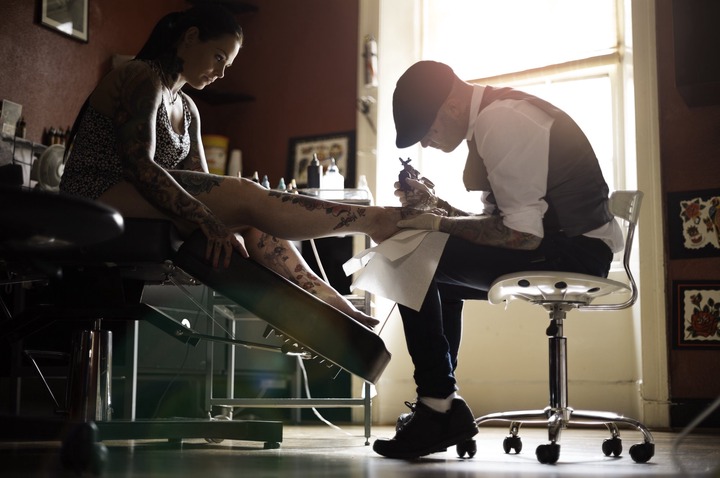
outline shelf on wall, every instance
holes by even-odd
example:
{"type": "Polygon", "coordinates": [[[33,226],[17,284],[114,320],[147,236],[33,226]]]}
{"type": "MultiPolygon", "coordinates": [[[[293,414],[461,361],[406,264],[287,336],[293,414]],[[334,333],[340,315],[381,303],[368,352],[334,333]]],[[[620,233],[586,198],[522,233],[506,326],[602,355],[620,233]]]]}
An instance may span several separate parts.
{"type": "Polygon", "coordinates": [[[48,146],[38,143],[36,143],[27,139],[12,136],[2,133],[0,137],[3,141],[13,143],[17,146],[23,147],[39,153],[43,152],[48,146]]]}
{"type": "Polygon", "coordinates": [[[222,5],[235,14],[244,14],[255,13],[258,11],[258,7],[245,1],[239,0],[187,0],[192,4],[213,3],[217,3],[222,5]]]}
{"type": "Polygon", "coordinates": [[[219,105],[254,101],[255,97],[247,94],[235,92],[217,90],[206,88],[202,90],[190,89],[182,90],[194,99],[199,100],[210,105],[219,105]]]}

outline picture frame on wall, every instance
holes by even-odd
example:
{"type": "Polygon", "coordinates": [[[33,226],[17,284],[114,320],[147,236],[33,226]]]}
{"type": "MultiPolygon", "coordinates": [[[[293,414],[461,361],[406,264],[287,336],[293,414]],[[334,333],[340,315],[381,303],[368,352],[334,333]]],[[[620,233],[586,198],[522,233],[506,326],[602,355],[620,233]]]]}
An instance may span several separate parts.
{"type": "Polygon", "coordinates": [[[84,42],[88,42],[88,4],[89,0],[40,0],[40,23],[48,28],[77,40],[84,42]]]}
{"type": "Polygon", "coordinates": [[[296,137],[289,139],[289,150],[286,174],[288,181],[294,179],[298,187],[302,188],[307,186],[307,168],[313,158],[316,153],[321,165],[325,171],[331,162],[331,158],[334,158],[340,172],[345,177],[345,187],[355,187],[355,131],[347,131],[314,136],[296,137]]]}
{"type": "Polygon", "coordinates": [[[720,349],[720,281],[688,280],[673,281],[672,300],[673,306],[672,335],[675,348],[698,349],[720,349]]]}
{"type": "Polygon", "coordinates": [[[666,198],[668,245],[670,259],[685,259],[715,257],[720,257],[720,189],[703,190],[667,193],[666,198]]]}

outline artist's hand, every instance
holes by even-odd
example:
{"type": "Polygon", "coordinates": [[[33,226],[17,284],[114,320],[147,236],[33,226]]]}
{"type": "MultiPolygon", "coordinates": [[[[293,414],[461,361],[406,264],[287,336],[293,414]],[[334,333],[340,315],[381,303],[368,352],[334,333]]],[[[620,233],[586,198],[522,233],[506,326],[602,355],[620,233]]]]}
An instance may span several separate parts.
{"type": "Polygon", "coordinates": [[[416,229],[434,231],[439,231],[442,218],[442,216],[440,215],[429,213],[423,213],[398,221],[397,226],[401,228],[416,229]]]}
{"type": "Polygon", "coordinates": [[[438,203],[438,199],[434,191],[434,184],[429,180],[425,178],[415,179],[408,178],[404,179],[410,190],[405,190],[401,189],[399,181],[394,184],[395,190],[394,195],[398,197],[403,207],[425,210],[430,210],[436,208],[438,203]]]}
{"type": "Polygon", "coordinates": [[[211,261],[213,267],[218,267],[221,255],[223,255],[223,267],[227,268],[229,266],[233,249],[247,259],[249,256],[244,244],[242,236],[237,235],[219,221],[214,218],[210,218],[202,223],[200,227],[207,239],[207,243],[205,259],[211,261]]]}

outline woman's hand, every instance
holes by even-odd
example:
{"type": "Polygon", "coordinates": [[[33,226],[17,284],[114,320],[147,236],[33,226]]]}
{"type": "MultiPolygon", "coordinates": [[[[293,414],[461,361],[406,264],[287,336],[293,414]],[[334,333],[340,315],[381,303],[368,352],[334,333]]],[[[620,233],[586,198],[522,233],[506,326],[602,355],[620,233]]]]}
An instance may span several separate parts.
{"type": "Polygon", "coordinates": [[[207,239],[206,255],[205,256],[206,260],[210,260],[215,268],[219,265],[221,254],[224,254],[223,267],[229,267],[232,253],[234,249],[245,258],[249,258],[242,236],[237,235],[220,222],[213,218],[202,223],[200,227],[207,239]]]}

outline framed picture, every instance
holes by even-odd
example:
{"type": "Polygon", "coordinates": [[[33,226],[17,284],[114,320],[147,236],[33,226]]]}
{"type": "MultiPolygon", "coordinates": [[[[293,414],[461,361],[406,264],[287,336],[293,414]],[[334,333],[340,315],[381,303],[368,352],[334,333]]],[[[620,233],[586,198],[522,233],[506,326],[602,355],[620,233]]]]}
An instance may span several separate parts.
{"type": "Polygon", "coordinates": [[[331,164],[331,158],[334,158],[340,172],[345,178],[345,187],[355,187],[355,132],[351,131],[317,136],[291,138],[289,142],[289,155],[286,175],[288,180],[295,179],[297,186],[301,188],[307,186],[307,168],[316,153],[321,165],[325,170],[331,164]]]}
{"type": "Polygon", "coordinates": [[[700,280],[673,281],[673,331],[674,348],[709,349],[720,349],[720,281],[701,281],[700,280]]]}
{"type": "Polygon", "coordinates": [[[76,39],[84,42],[88,42],[88,4],[89,0],[40,0],[40,23],[49,28],[76,39]]]}
{"type": "Polygon", "coordinates": [[[671,259],[678,259],[720,257],[720,189],[667,193],[667,219],[669,254],[671,259]]]}

